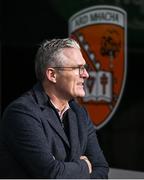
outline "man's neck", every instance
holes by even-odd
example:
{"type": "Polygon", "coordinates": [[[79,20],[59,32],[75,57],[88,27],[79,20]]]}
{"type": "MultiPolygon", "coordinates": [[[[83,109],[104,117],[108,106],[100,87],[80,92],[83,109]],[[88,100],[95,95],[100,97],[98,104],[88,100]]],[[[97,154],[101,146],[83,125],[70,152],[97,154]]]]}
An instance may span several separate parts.
{"type": "Polygon", "coordinates": [[[58,99],[58,100],[55,99],[50,97],[50,99],[51,103],[55,106],[54,107],[60,111],[64,111],[62,110],[67,109],[69,108],[69,105],[67,101],[63,101],[58,99]]]}
{"type": "Polygon", "coordinates": [[[57,110],[61,120],[63,116],[63,115],[70,107],[68,103],[64,106],[60,106],[62,107],[60,109],[50,98],[50,100],[53,105],[57,110]]]}
{"type": "Polygon", "coordinates": [[[68,107],[69,107],[68,100],[67,100],[63,98],[59,96],[61,95],[58,95],[56,91],[51,86],[47,87],[48,86],[44,83],[43,82],[43,87],[45,92],[49,97],[51,102],[54,106],[54,107],[60,111],[64,111],[62,110],[68,107]]]}

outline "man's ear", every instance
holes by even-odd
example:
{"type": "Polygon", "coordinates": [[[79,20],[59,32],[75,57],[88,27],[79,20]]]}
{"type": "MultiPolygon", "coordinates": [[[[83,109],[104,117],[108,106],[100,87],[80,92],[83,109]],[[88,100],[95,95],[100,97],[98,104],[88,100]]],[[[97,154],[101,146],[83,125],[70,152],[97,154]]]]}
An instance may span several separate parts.
{"type": "Polygon", "coordinates": [[[54,69],[52,68],[48,68],[46,72],[46,76],[48,80],[54,83],[56,83],[56,73],[54,69]]]}

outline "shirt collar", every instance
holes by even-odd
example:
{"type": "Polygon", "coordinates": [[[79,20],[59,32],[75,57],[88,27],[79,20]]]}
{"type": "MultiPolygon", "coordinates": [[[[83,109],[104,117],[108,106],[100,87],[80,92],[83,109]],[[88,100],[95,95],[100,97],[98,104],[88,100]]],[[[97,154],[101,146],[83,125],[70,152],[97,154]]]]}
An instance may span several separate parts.
{"type": "Polygon", "coordinates": [[[60,117],[61,120],[62,118],[64,113],[70,108],[69,103],[67,103],[65,107],[61,110],[59,110],[57,106],[53,103],[51,99],[50,100],[51,104],[54,106],[58,113],[60,117]]]}

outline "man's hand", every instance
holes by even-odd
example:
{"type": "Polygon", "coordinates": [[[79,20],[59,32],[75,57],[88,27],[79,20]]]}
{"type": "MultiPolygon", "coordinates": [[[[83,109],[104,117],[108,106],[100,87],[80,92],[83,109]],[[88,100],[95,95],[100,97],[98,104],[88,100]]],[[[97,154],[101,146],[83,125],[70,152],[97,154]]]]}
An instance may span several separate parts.
{"type": "Polygon", "coordinates": [[[85,156],[81,156],[80,158],[81,160],[85,160],[85,161],[87,164],[89,169],[89,173],[93,172],[92,171],[92,167],[91,163],[87,157],[85,156]]]}

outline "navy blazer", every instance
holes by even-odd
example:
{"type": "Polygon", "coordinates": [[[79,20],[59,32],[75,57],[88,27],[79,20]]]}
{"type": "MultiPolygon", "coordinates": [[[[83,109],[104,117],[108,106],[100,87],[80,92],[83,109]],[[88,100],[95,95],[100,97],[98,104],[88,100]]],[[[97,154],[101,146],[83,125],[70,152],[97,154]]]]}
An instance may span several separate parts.
{"type": "Polygon", "coordinates": [[[74,100],[70,102],[70,109],[68,110],[69,132],[69,140],[60,123],[58,114],[50,102],[48,96],[44,92],[42,87],[38,82],[32,89],[10,104],[5,111],[0,126],[0,177],[3,178],[56,178],[63,179],[61,178],[69,179],[104,178],[108,178],[108,164],[106,161],[97,139],[95,129],[87,114],[86,110],[76,103],[74,100]],[[89,174],[87,163],[83,160],[79,160],[81,155],[87,156],[93,166],[92,173],[89,174]]]}

